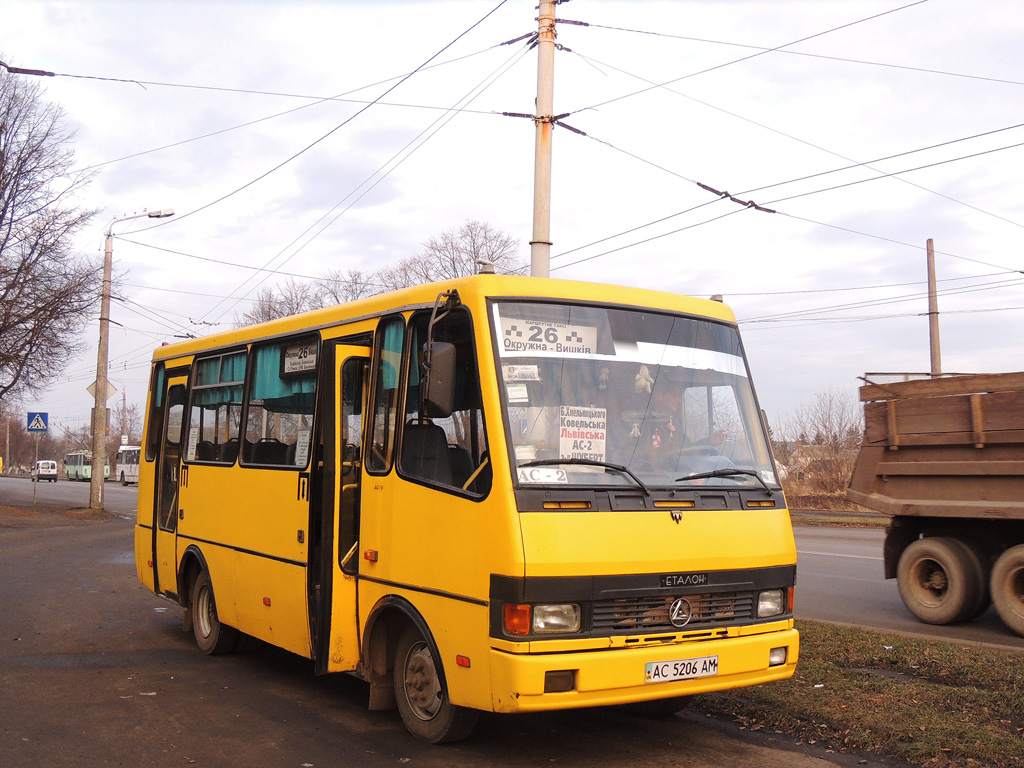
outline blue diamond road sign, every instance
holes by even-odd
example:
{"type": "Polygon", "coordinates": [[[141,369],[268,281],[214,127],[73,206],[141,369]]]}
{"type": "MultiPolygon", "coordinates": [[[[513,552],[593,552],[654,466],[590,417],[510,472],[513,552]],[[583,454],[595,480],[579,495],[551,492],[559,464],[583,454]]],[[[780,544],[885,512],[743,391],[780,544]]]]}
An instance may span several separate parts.
{"type": "Polygon", "coordinates": [[[46,433],[48,428],[48,412],[29,412],[27,415],[27,431],[31,433],[46,433]]]}

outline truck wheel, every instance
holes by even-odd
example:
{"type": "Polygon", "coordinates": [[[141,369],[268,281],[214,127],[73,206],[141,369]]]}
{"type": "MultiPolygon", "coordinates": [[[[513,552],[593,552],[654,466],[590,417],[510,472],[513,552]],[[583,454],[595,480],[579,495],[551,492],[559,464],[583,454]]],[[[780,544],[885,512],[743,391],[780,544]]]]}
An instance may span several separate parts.
{"type": "Polygon", "coordinates": [[[238,630],[220,623],[217,615],[216,604],[209,575],[201,570],[193,586],[191,598],[191,611],[193,632],[198,646],[207,655],[218,655],[231,652],[237,645],[240,635],[238,630]]]}
{"type": "Polygon", "coordinates": [[[984,547],[970,540],[959,541],[966,547],[971,558],[976,564],[976,569],[980,579],[976,605],[974,611],[966,618],[970,620],[978,617],[986,612],[992,603],[990,589],[990,583],[992,566],[991,559],[984,547]]]}
{"type": "Polygon", "coordinates": [[[467,737],[477,722],[479,712],[450,704],[438,666],[426,641],[414,626],[408,626],[400,637],[396,648],[393,674],[396,699],[403,722],[410,733],[419,738],[434,744],[457,741],[467,737]]]}
{"type": "Polygon", "coordinates": [[[954,539],[943,537],[930,537],[913,541],[901,555],[898,567],[897,580],[901,597],[906,606],[917,618],[925,623],[943,625],[963,621],[971,617],[977,609],[983,589],[981,582],[982,569],[977,559],[965,545],[954,539]]]}
{"type": "Polygon", "coordinates": [[[1024,545],[1017,545],[1007,550],[998,558],[992,571],[991,580],[992,601],[1004,623],[1017,634],[1024,636],[1024,545]]]}

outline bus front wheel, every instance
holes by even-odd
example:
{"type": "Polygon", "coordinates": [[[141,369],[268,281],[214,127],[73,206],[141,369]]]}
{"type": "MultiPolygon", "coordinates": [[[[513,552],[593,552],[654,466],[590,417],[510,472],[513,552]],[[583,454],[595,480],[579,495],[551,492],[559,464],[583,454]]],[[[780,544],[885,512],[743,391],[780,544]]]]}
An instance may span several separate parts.
{"type": "Polygon", "coordinates": [[[240,633],[234,628],[221,624],[218,618],[213,590],[208,574],[202,570],[197,577],[191,593],[191,612],[193,632],[199,649],[209,655],[218,655],[231,652],[238,643],[240,633]]]}
{"type": "Polygon", "coordinates": [[[444,686],[439,667],[426,640],[414,626],[408,626],[400,637],[395,651],[394,682],[397,704],[405,726],[414,736],[434,744],[457,741],[468,736],[477,722],[479,712],[451,704],[444,686]]]}

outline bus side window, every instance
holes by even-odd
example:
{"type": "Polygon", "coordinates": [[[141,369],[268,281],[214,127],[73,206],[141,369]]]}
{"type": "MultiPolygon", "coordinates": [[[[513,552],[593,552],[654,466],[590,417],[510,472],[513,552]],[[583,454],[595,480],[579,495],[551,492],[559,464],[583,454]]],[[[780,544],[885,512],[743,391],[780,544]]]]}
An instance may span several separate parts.
{"type": "Polygon", "coordinates": [[[414,315],[411,325],[406,404],[399,469],[404,476],[475,495],[485,495],[490,489],[491,477],[482,409],[479,376],[469,312],[459,307],[437,322],[434,328],[433,341],[450,342],[455,349],[454,399],[452,413],[429,418],[421,413],[421,364],[430,316],[430,311],[414,315]]]}
{"type": "Polygon", "coordinates": [[[150,405],[146,435],[146,461],[155,461],[159,448],[163,430],[165,371],[164,363],[155,364],[151,377],[151,383],[149,399],[150,405]]]}
{"type": "Polygon", "coordinates": [[[310,450],[317,381],[318,341],[316,337],[306,337],[254,348],[249,397],[247,405],[245,439],[241,463],[248,465],[265,465],[304,468],[308,462],[310,450]]]}
{"type": "Polygon", "coordinates": [[[374,379],[373,413],[370,428],[369,450],[364,462],[369,472],[386,473],[391,469],[399,415],[397,409],[399,379],[405,332],[404,319],[400,316],[392,316],[381,321],[375,346],[376,369],[374,379]]]}
{"type": "Polygon", "coordinates": [[[220,355],[197,361],[192,389],[192,398],[188,428],[187,443],[184,447],[185,460],[226,464],[233,464],[238,453],[243,388],[247,355],[245,351],[220,355]]]}

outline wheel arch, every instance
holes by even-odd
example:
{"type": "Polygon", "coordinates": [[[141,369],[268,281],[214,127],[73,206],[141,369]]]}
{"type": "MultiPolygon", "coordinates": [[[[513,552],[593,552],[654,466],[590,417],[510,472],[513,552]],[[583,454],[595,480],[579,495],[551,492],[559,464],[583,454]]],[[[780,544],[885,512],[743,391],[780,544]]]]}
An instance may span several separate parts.
{"type": "Polygon", "coordinates": [[[204,556],[198,545],[190,544],[182,555],[177,574],[177,584],[179,603],[187,609],[191,608],[191,588],[200,572],[210,573],[204,556]]]}
{"type": "Polygon", "coordinates": [[[432,656],[436,661],[436,669],[444,690],[448,690],[443,660],[426,620],[413,604],[406,598],[396,595],[389,595],[379,599],[372,608],[364,629],[361,648],[361,672],[370,683],[370,710],[393,709],[397,707],[394,695],[394,656],[399,637],[408,625],[414,626],[425,640],[432,656]]]}

